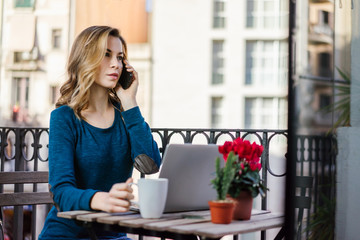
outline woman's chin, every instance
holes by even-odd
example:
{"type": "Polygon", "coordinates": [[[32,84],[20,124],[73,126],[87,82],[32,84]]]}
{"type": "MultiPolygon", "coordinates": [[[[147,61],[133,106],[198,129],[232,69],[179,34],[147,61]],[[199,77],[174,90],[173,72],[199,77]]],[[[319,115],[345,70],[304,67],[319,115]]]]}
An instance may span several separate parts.
{"type": "Polygon", "coordinates": [[[111,89],[112,89],[116,88],[117,84],[117,82],[113,82],[109,84],[107,84],[106,88],[111,89]]]}

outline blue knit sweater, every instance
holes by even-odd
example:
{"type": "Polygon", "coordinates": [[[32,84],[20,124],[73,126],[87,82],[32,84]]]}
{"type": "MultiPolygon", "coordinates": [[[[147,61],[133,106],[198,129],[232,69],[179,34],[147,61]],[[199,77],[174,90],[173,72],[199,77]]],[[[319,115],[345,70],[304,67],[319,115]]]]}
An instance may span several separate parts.
{"type": "MultiPolygon", "coordinates": [[[[79,239],[88,238],[87,230],[79,226],[72,220],[63,219],[56,216],[58,211],[81,210],[91,210],[90,205],[91,198],[98,191],[109,191],[114,183],[124,182],[132,175],[133,165],[133,159],[140,154],[145,154],[154,160],[159,168],[161,160],[157,144],[153,139],[150,129],[144,120],[137,106],[121,113],[115,109],[115,118],[112,126],[105,129],[96,128],[83,120],[77,119],[72,109],[65,105],[52,111],[50,120],[49,141],[49,182],[56,206],[52,208],[48,215],[38,240],[57,239],[79,239]]],[[[97,235],[107,239],[123,236],[125,234],[97,232],[97,235]]]]}

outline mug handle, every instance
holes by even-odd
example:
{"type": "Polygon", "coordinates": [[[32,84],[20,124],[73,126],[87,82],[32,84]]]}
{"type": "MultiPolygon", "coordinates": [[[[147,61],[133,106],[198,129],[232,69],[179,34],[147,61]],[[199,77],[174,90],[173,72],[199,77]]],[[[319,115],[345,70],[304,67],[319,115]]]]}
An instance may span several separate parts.
{"type": "MultiPolygon", "coordinates": [[[[139,202],[132,200],[130,200],[130,211],[140,212],[139,211],[139,206],[140,208],[139,202]]],[[[134,182],[130,183],[129,182],[128,186],[136,185],[138,188],[138,184],[136,183],[132,183],[134,182]]]]}

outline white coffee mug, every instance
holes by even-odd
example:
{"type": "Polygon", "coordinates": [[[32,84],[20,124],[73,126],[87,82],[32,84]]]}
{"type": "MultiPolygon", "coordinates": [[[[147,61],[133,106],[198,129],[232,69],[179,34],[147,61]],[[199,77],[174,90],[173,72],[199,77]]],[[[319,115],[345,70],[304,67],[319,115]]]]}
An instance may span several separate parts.
{"type": "Polygon", "coordinates": [[[139,198],[139,203],[133,201],[131,202],[139,206],[140,212],[142,218],[160,218],[164,210],[167,196],[168,186],[168,179],[164,178],[152,179],[140,178],[137,183],[132,184],[138,186],[139,198]]]}

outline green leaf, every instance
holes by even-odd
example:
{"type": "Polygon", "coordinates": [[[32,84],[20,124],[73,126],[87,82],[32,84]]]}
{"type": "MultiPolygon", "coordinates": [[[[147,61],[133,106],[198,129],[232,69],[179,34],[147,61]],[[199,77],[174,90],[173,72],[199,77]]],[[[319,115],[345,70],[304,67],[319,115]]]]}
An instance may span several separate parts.
{"type": "Polygon", "coordinates": [[[225,200],[226,196],[227,193],[231,185],[231,183],[235,175],[235,169],[233,166],[234,163],[237,158],[238,157],[232,153],[234,152],[231,152],[228,157],[227,161],[224,167],[222,169],[220,166],[220,157],[216,158],[215,165],[216,171],[216,175],[215,179],[211,180],[211,182],[216,190],[217,192],[217,199],[220,200],[225,200]]]}
{"type": "Polygon", "coordinates": [[[345,83],[339,84],[338,84],[334,87],[336,91],[337,91],[335,96],[337,96],[341,99],[335,100],[337,101],[319,110],[326,113],[334,112],[338,112],[339,116],[337,120],[328,132],[328,134],[334,131],[339,127],[342,126],[346,126],[350,125],[350,96],[351,90],[350,86],[351,82],[350,75],[344,72],[337,67],[336,68],[344,82],[345,83]]]}
{"type": "Polygon", "coordinates": [[[310,217],[310,221],[308,227],[303,230],[308,232],[309,230],[310,234],[308,239],[313,240],[324,239],[334,239],[335,219],[335,213],[336,203],[335,199],[330,199],[326,197],[322,193],[321,197],[323,201],[323,204],[317,207],[315,212],[310,217]]]}

